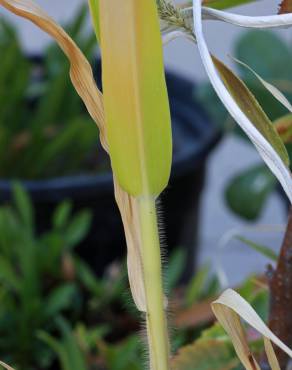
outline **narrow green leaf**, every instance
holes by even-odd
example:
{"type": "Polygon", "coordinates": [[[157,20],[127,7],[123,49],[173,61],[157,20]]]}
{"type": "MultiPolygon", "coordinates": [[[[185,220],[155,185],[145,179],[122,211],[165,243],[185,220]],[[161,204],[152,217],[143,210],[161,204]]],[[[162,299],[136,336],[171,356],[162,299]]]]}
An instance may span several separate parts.
{"type": "Polygon", "coordinates": [[[204,6],[206,6],[217,9],[222,9],[239,6],[242,5],[256,1],[257,0],[204,0],[203,3],[204,6]]]}
{"type": "Polygon", "coordinates": [[[250,91],[243,81],[232,72],[229,68],[216,58],[213,55],[213,61],[226,87],[240,108],[250,120],[258,130],[272,146],[286,165],[289,166],[289,157],[286,149],[281,139],[272,123],[263,110],[252,93],[250,91]]]}
{"type": "Polygon", "coordinates": [[[13,186],[13,195],[15,204],[21,218],[21,220],[28,229],[33,233],[34,213],[31,202],[28,195],[23,188],[19,183],[14,183],[13,186]]]}
{"type": "Polygon", "coordinates": [[[69,201],[64,201],[57,207],[53,215],[53,226],[56,228],[60,228],[58,229],[65,227],[68,221],[72,211],[72,203],[69,201]]]}
{"type": "Polygon", "coordinates": [[[13,269],[13,267],[8,259],[2,256],[0,256],[0,279],[1,285],[11,288],[15,291],[18,291],[21,285],[20,280],[17,275],[17,274],[13,269]]]}
{"type": "Polygon", "coordinates": [[[119,6],[115,0],[100,0],[100,27],[106,130],[113,170],[121,187],[131,195],[158,195],[167,185],[170,173],[172,150],[172,143],[169,106],[165,81],[161,40],[158,15],[155,0],[127,0],[123,2],[123,6],[119,6]]]}
{"type": "Polygon", "coordinates": [[[91,225],[92,215],[89,211],[85,210],[84,210],[75,215],[68,227],[64,235],[66,241],[69,247],[73,247],[77,245],[87,234],[91,225]]]}
{"type": "Polygon", "coordinates": [[[66,320],[61,317],[58,317],[57,320],[58,325],[62,334],[62,341],[67,353],[70,363],[70,370],[87,370],[87,366],[85,356],[82,351],[69,324],[66,320]]]}
{"type": "Polygon", "coordinates": [[[271,260],[275,262],[277,261],[278,257],[276,253],[271,249],[270,248],[256,243],[248,239],[241,236],[236,236],[236,238],[253,249],[266,257],[271,260]]]}
{"type": "Polygon", "coordinates": [[[198,270],[194,277],[191,281],[187,287],[186,292],[186,302],[187,306],[189,306],[198,300],[203,292],[209,273],[210,268],[208,264],[198,270]]]}
{"type": "Polygon", "coordinates": [[[73,283],[69,283],[67,284],[63,284],[54,289],[49,295],[47,299],[46,298],[46,303],[44,307],[44,314],[47,318],[51,318],[55,316],[62,310],[69,308],[72,303],[72,301],[73,297],[76,292],[76,287],[73,283]]]}
{"type": "Polygon", "coordinates": [[[100,42],[100,30],[99,11],[99,0],[88,0],[89,2],[90,11],[92,19],[92,21],[96,36],[98,42],[100,42]]]}
{"type": "Polygon", "coordinates": [[[64,370],[73,370],[70,366],[70,361],[68,357],[68,352],[67,354],[66,349],[62,344],[62,342],[56,339],[45,331],[40,331],[38,334],[38,338],[47,344],[55,353],[58,357],[61,365],[61,369],[64,370]]]}

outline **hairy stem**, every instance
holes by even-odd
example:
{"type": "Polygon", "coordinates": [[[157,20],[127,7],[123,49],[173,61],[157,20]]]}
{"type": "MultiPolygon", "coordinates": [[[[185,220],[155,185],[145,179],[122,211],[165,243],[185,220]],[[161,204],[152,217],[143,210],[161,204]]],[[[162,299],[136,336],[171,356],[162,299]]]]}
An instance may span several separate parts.
{"type": "Polygon", "coordinates": [[[145,286],[147,310],[146,316],[147,328],[147,334],[149,349],[151,370],[169,370],[169,345],[167,327],[167,322],[164,307],[164,301],[161,260],[159,236],[155,203],[155,199],[151,197],[144,197],[139,199],[139,209],[142,245],[142,253],[144,281],[145,286]]]}

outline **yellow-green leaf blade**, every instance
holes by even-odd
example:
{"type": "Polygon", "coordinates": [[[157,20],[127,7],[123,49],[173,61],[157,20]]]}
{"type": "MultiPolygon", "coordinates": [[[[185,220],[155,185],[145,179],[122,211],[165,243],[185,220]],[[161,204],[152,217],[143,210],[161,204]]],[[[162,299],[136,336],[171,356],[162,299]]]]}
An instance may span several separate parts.
{"type": "Polygon", "coordinates": [[[102,58],[106,130],[113,170],[122,188],[132,195],[158,195],[167,185],[170,171],[172,150],[170,117],[167,93],[164,74],[161,37],[155,0],[123,0],[123,6],[117,6],[116,0],[100,0],[100,27],[102,58]]]}
{"type": "Polygon", "coordinates": [[[94,29],[96,36],[98,42],[100,42],[100,35],[99,16],[99,0],[88,0],[91,16],[94,29]]]}
{"type": "Polygon", "coordinates": [[[253,95],[243,81],[234,74],[229,68],[216,58],[213,55],[213,61],[225,85],[240,108],[246,115],[258,130],[272,146],[286,165],[289,166],[289,157],[286,149],[280,137],[272,123],[263,110],[253,95]]]}

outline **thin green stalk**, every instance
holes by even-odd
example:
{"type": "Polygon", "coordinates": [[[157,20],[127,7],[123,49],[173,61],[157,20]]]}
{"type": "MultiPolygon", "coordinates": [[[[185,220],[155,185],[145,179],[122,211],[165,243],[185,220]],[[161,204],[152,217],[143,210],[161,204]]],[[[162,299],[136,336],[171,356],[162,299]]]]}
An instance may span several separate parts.
{"type": "Polygon", "coordinates": [[[146,319],[147,325],[147,334],[148,340],[151,370],[169,370],[169,344],[167,326],[167,322],[164,307],[164,301],[161,260],[159,236],[155,203],[155,198],[150,197],[142,197],[138,199],[140,220],[141,236],[143,269],[147,309],[146,319]]]}

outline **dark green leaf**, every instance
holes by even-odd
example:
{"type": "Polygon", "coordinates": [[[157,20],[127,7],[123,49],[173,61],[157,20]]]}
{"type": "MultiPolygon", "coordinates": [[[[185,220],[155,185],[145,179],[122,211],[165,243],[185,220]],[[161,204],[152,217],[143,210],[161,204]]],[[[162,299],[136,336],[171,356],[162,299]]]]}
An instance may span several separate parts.
{"type": "Polygon", "coordinates": [[[71,222],[68,226],[65,233],[65,240],[68,246],[71,248],[75,246],[81,241],[82,241],[87,234],[89,230],[91,224],[92,214],[87,210],[80,212],[74,216],[72,221],[71,222]]]}
{"type": "Polygon", "coordinates": [[[67,224],[69,220],[69,217],[71,213],[72,209],[72,203],[69,201],[65,201],[59,205],[56,209],[53,216],[53,226],[60,229],[64,228],[67,224]]]}
{"type": "Polygon", "coordinates": [[[61,311],[65,309],[67,309],[73,304],[72,302],[73,298],[76,293],[76,286],[72,283],[67,283],[69,284],[64,284],[59,286],[52,291],[49,295],[46,301],[44,309],[44,315],[48,318],[52,318],[56,315],[61,311]]]}
{"type": "Polygon", "coordinates": [[[268,197],[276,187],[276,180],[272,173],[263,165],[258,165],[246,170],[233,178],[228,185],[225,191],[225,198],[228,205],[233,212],[243,218],[250,220],[258,219],[268,197]]]}
{"type": "Polygon", "coordinates": [[[34,222],[34,211],[29,197],[27,193],[22,186],[18,183],[14,183],[13,186],[13,194],[14,202],[20,216],[21,220],[24,224],[31,232],[32,233],[33,232],[34,222]]]}

